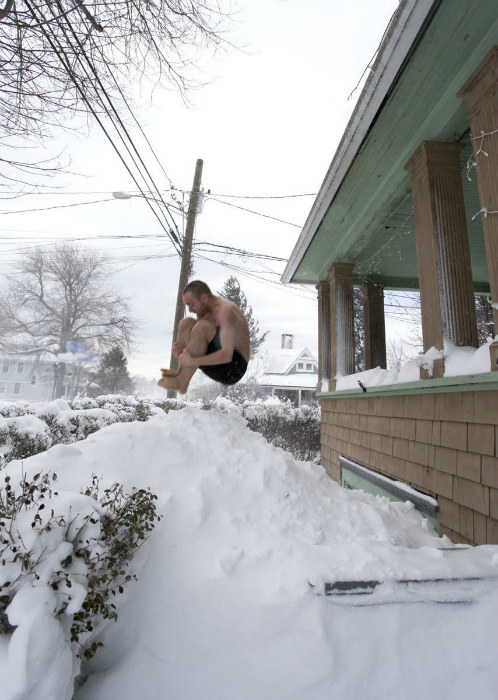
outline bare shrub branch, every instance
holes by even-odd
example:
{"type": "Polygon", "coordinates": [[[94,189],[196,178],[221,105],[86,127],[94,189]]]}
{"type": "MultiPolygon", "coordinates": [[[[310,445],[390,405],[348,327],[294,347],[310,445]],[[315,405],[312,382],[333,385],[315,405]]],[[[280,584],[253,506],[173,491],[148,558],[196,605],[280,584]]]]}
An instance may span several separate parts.
{"type": "MultiPolygon", "coordinates": [[[[54,130],[64,128],[75,116],[106,112],[108,96],[118,103],[122,103],[122,93],[127,94],[129,85],[138,80],[147,80],[152,85],[173,86],[183,94],[200,83],[194,77],[197,50],[208,48],[216,50],[230,46],[228,38],[229,15],[216,0],[93,0],[7,0],[0,12],[0,109],[3,117],[0,126],[0,142],[15,147],[18,139],[34,139],[41,143],[53,135],[54,130]]],[[[0,173],[14,179],[18,162],[0,162],[0,173]]]]}

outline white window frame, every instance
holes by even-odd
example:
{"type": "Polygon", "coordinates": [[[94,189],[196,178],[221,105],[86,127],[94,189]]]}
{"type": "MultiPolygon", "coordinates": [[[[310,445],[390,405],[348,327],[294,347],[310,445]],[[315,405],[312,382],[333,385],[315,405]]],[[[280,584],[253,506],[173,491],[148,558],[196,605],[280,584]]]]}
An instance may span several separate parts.
{"type": "Polygon", "coordinates": [[[9,360],[5,360],[3,361],[2,372],[4,373],[8,373],[10,364],[10,362],[9,360]]]}
{"type": "Polygon", "coordinates": [[[13,394],[18,395],[20,394],[21,384],[20,382],[16,383],[15,382],[14,387],[13,394]]]}
{"type": "Polygon", "coordinates": [[[19,361],[17,365],[17,372],[19,373],[23,373],[24,371],[24,362],[20,361],[19,361]]]}
{"type": "Polygon", "coordinates": [[[31,386],[35,386],[37,383],[37,377],[36,375],[32,375],[31,378],[31,386]]]}
{"type": "Polygon", "coordinates": [[[313,363],[308,363],[307,361],[306,366],[306,371],[309,372],[313,372],[313,363]]]}
{"type": "Polygon", "coordinates": [[[0,394],[2,394],[6,393],[6,384],[4,383],[0,383],[0,394]]]}
{"type": "Polygon", "coordinates": [[[305,371],[304,366],[304,362],[298,362],[296,366],[297,371],[300,372],[305,371]]]}

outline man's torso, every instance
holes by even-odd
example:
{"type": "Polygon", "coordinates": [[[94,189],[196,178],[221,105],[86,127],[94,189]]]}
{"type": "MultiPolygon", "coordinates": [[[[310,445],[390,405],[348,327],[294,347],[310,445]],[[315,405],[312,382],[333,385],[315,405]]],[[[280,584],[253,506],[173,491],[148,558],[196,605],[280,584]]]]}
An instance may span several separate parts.
{"type": "Polygon", "coordinates": [[[234,348],[238,350],[245,360],[248,361],[250,354],[250,344],[249,331],[246,318],[236,304],[217,296],[217,304],[214,310],[207,313],[205,319],[213,322],[216,327],[221,329],[223,322],[221,319],[222,311],[230,307],[234,321],[233,325],[234,333],[234,348]]]}

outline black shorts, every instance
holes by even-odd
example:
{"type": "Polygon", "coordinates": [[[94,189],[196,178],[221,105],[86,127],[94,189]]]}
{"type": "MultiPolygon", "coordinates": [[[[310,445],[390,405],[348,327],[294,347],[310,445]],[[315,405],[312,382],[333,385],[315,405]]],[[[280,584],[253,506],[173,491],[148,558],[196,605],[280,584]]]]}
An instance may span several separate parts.
{"type": "MultiPolygon", "coordinates": [[[[232,385],[238,382],[243,377],[246,372],[248,363],[238,350],[234,349],[233,356],[231,362],[215,365],[208,365],[199,367],[207,376],[216,381],[225,385],[232,385]]],[[[211,354],[221,349],[220,330],[217,326],[215,335],[208,345],[206,355],[211,354]]]]}

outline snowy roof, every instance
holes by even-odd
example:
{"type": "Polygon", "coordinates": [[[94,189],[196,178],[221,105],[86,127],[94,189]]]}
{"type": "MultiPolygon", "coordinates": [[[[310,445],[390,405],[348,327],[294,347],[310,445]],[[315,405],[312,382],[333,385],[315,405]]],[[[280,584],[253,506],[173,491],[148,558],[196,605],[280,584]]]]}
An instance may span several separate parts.
{"type": "Polygon", "coordinates": [[[316,354],[313,353],[306,348],[299,351],[295,349],[282,349],[269,353],[263,357],[263,370],[265,374],[270,374],[285,375],[286,373],[297,360],[303,358],[316,362],[316,354]]]}
{"type": "Polygon", "coordinates": [[[44,363],[48,364],[53,365],[55,360],[41,359],[33,354],[28,354],[2,353],[0,356],[0,362],[7,361],[12,362],[17,361],[21,362],[44,363]]]}

